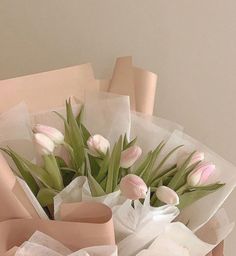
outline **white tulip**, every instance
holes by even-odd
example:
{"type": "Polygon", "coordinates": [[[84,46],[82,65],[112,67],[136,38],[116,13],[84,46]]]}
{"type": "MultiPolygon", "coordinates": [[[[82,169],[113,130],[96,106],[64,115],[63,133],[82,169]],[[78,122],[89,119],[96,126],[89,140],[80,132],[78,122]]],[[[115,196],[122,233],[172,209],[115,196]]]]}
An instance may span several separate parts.
{"type": "Polygon", "coordinates": [[[178,205],[179,203],[179,197],[177,193],[173,190],[170,188],[166,186],[159,186],[156,190],[156,195],[159,200],[164,203],[171,205],[178,205]]]}
{"type": "Polygon", "coordinates": [[[120,166],[123,168],[127,168],[126,169],[132,166],[138,159],[142,153],[142,149],[138,146],[135,145],[123,151],[121,154],[120,166]]]}
{"type": "Polygon", "coordinates": [[[55,148],[55,144],[54,143],[50,138],[45,135],[41,133],[36,133],[34,134],[34,138],[36,146],[36,147],[38,151],[41,155],[47,155],[52,154],[55,148]]]}
{"type": "Polygon", "coordinates": [[[106,154],[108,149],[110,148],[110,144],[108,140],[102,136],[97,134],[92,136],[88,139],[87,143],[89,150],[90,153],[95,156],[99,156],[101,154],[106,154]]]}
{"type": "Polygon", "coordinates": [[[45,135],[51,139],[56,145],[59,145],[63,143],[64,141],[64,135],[57,129],[53,127],[48,126],[39,124],[37,124],[33,129],[33,131],[37,133],[41,133],[45,135]]]}

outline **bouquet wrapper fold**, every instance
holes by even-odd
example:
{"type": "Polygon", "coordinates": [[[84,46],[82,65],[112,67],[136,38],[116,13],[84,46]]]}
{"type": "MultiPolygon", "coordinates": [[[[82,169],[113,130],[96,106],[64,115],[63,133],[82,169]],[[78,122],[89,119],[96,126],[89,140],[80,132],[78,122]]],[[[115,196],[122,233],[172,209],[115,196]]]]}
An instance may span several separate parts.
{"type": "Polygon", "coordinates": [[[66,204],[62,204],[60,210],[60,217],[61,221],[53,221],[40,217],[36,210],[41,208],[34,205],[29,200],[29,195],[25,193],[20,181],[17,180],[2,155],[0,155],[0,169],[1,173],[0,186],[0,198],[1,202],[0,219],[0,253],[1,255],[16,246],[19,246],[30,238],[35,231],[40,231],[59,241],[72,250],[75,251],[82,248],[97,245],[111,245],[115,244],[114,231],[111,209],[103,204],[99,203],[92,203],[86,202],[66,204]]]}
{"type": "Polygon", "coordinates": [[[93,69],[91,63],[51,71],[4,80],[0,81],[0,113],[3,112],[17,104],[23,100],[25,101],[31,113],[43,111],[53,107],[63,106],[65,99],[73,95],[81,100],[84,100],[85,90],[98,91],[103,91],[130,96],[132,109],[151,115],[153,112],[157,79],[157,75],[153,73],[134,66],[132,62],[132,57],[122,57],[117,59],[112,76],[108,79],[99,80],[94,77],[93,69]]]}
{"type": "Polygon", "coordinates": [[[101,245],[89,247],[84,248],[74,252],[65,246],[65,245],[49,236],[41,232],[37,231],[30,237],[30,239],[26,241],[19,247],[15,247],[8,251],[4,256],[26,256],[30,255],[39,256],[82,256],[86,255],[91,256],[117,256],[117,246],[113,245],[101,245]]]}

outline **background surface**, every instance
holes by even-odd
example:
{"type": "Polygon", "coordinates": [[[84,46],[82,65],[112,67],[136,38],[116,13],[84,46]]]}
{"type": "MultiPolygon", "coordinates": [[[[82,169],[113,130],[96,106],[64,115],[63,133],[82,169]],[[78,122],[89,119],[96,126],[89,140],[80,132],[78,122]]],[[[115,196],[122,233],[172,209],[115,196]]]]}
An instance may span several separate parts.
{"type": "MultiPolygon", "coordinates": [[[[155,114],[175,121],[185,126],[186,132],[202,141],[227,159],[236,164],[236,67],[236,0],[180,0],[176,1],[156,0],[127,0],[123,1],[113,0],[39,0],[0,0],[0,79],[38,72],[89,62],[93,63],[98,78],[106,77],[111,72],[116,56],[133,55],[135,64],[150,70],[159,74],[159,78],[155,114]]],[[[226,256],[235,256],[236,245],[236,229],[226,242],[226,256]]],[[[226,204],[230,217],[235,220],[236,214],[236,190],[226,204]]]]}

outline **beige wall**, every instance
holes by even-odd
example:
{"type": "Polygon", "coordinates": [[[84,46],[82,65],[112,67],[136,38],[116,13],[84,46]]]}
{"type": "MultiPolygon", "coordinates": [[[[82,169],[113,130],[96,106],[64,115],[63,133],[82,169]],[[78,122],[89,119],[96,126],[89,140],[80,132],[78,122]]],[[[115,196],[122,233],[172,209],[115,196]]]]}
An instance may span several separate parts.
{"type": "MultiPolygon", "coordinates": [[[[186,131],[204,142],[226,158],[236,164],[236,27],[236,0],[178,0],[174,1],[162,0],[58,0],[0,0],[0,79],[62,67],[90,61],[94,64],[98,76],[102,77],[110,72],[115,56],[134,55],[135,63],[160,74],[156,110],[156,114],[169,119],[177,121],[186,127],[186,131]]],[[[226,256],[234,255],[236,232],[235,230],[227,242],[226,256]]],[[[236,193],[233,194],[227,204],[230,216],[235,219],[236,215],[236,193]]]]}

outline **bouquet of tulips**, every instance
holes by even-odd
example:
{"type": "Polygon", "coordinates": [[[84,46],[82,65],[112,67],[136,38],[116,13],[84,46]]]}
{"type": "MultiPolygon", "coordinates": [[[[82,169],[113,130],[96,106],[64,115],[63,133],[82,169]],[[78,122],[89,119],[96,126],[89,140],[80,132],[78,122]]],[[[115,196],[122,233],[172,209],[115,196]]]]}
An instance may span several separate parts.
{"type": "Polygon", "coordinates": [[[149,190],[150,203],[154,208],[165,204],[170,205],[175,205],[181,210],[203,197],[223,187],[225,185],[215,178],[215,164],[204,161],[204,153],[195,151],[183,154],[169,167],[165,169],[165,164],[172,155],[185,145],[178,145],[161,157],[160,155],[165,146],[166,142],[162,140],[152,151],[151,149],[139,164],[135,165],[142,153],[142,148],[138,146],[138,138],[129,139],[127,134],[121,135],[112,148],[109,141],[100,134],[92,135],[88,130],[83,123],[83,106],[78,115],[74,117],[71,102],[67,100],[66,105],[66,118],[55,112],[64,122],[65,134],[53,127],[37,124],[33,128],[33,138],[37,150],[41,158],[40,165],[29,161],[10,148],[2,148],[2,150],[10,156],[14,162],[21,176],[26,182],[40,203],[42,207],[49,207],[53,205],[54,197],[59,193],[76,178],[81,177],[86,177],[93,197],[103,196],[120,190],[122,196],[131,200],[139,200],[142,204],[149,190]],[[58,146],[61,150],[61,154],[56,155],[55,151],[58,146]]]}
{"type": "MultiPolygon", "coordinates": [[[[3,155],[0,152],[0,201],[3,206],[0,210],[0,254],[6,256],[40,256],[44,255],[55,256],[155,256],[199,256],[214,255],[214,250],[232,231],[234,223],[230,222],[224,209],[220,209],[223,203],[235,187],[236,182],[235,167],[195,139],[184,133],[182,127],[170,121],[130,110],[134,94],[140,101],[140,96],[137,91],[129,97],[105,92],[87,91],[83,100],[71,96],[64,106],[57,104],[50,104],[55,97],[50,98],[44,108],[36,109],[42,102],[37,101],[35,106],[28,95],[28,90],[18,90],[26,93],[27,104],[22,102],[12,108],[5,109],[0,115],[0,149],[3,155]]],[[[117,83],[127,69],[132,73],[132,77],[144,77],[145,71],[129,66],[128,58],[121,59],[110,83],[115,88],[120,88],[117,83]]],[[[86,77],[90,72],[85,72],[86,66],[81,67],[86,83],[97,82],[86,77]]],[[[63,77],[71,79],[67,72],[63,71],[63,77]]],[[[70,74],[76,75],[74,68],[70,74]]],[[[15,85],[20,88],[18,81],[15,85]]],[[[103,88],[107,88],[103,81],[103,88]]]]}
{"type": "MultiPolygon", "coordinates": [[[[64,204],[87,202],[102,203],[109,207],[112,212],[117,250],[108,246],[108,251],[112,251],[116,256],[118,248],[119,255],[152,255],[152,253],[159,255],[172,255],[175,250],[177,255],[204,255],[209,251],[229,233],[233,225],[228,221],[224,211],[214,214],[215,210],[219,207],[219,200],[212,204],[211,211],[204,213],[202,218],[194,220],[193,210],[212,194],[214,199],[215,194],[228,194],[229,190],[223,191],[227,185],[225,180],[221,180],[221,176],[214,163],[205,159],[205,152],[189,146],[193,141],[185,135],[173,124],[172,133],[163,126],[172,124],[167,121],[157,121],[161,126],[155,125],[156,130],[150,131],[150,135],[144,131],[149,125],[140,128],[140,124],[144,122],[154,125],[154,121],[146,120],[138,114],[132,113],[131,116],[136,128],[127,129],[126,133],[118,135],[116,140],[111,134],[112,141],[99,134],[93,134],[83,120],[88,114],[85,107],[90,108],[89,103],[82,105],[74,104],[68,99],[64,113],[55,111],[53,113],[61,122],[63,129],[59,129],[43,124],[34,124],[32,128],[32,142],[37,153],[32,162],[10,147],[4,147],[0,149],[8,155],[14,164],[12,168],[17,176],[25,181],[25,186],[29,187],[49,218],[58,221],[62,220],[60,212],[64,204]],[[202,236],[204,229],[211,229],[214,222],[219,223],[219,228],[213,232],[216,239],[213,244],[205,242],[205,238],[200,238],[192,232],[199,232],[202,236]],[[141,141],[138,136],[138,132],[146,133],[141,141]],[[150,138],[154,131],[159,138],[150,138]],[[136,130],[136,136],[131,138],[132,131],[136,130]],[[148,142],[154,147],[147,150],[148,142]],[[159,141],[155,146],[154,141],[159,141]]],[[[47,234],[38,232],[31,238],[42,247],[41,240],[51,241],[47,234]]],[[[34,245],[30,250],[23,244],[19,251],[39,252],[34,245]]],[[[40,208],[39,204],[33,201],[34,208],[40,208]]],[[[103,100],[98,99],[99,105],[103,105],[103,100]]],[[[96,122],[91,129],[96,131],[96,122]]],[[[100,114],[105,116],[103,107],[102,109],[100,114]]],[[[49,246],[46,250],[53,250],[49,246]]],[[[110,126],[106,122],[105,127],[110,126]]]]}

